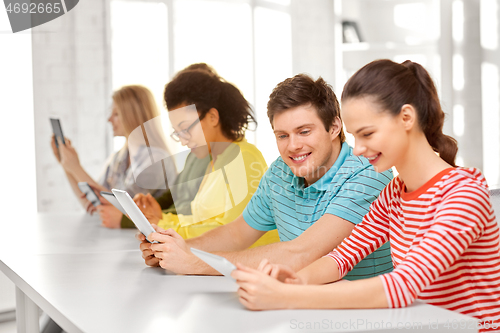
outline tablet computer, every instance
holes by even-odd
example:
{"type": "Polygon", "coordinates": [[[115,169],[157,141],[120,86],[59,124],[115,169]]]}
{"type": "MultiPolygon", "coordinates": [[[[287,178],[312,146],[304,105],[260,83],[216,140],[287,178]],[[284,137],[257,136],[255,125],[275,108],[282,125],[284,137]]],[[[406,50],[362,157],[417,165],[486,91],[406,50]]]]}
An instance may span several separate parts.
{"type": "Polygon", "coordinates": [[[92,204],[92,205],[96,207],[101,204],[101,203],[98,197],[94,191],[87,182],[78,182],[78,186],[80,190],[84,193],[86,197],[92,204]]]}
{"type": "Polygon", "coordinates": [[[158,243],[156,242],[152,242],[147,239],[148,236],[155,231],[147,219],[127,192],[120,190],[116,189],[112,189],[112,192],[119,203],[136,226],[139,230],[146,238],[147,241],[151,243],[158,243]]]}
{"type": "Polygon", "coordinates": [[[127,215],[126,211],[125,211],[116,198],[112,192],[101,191],[100,193],[102,197],[106,199],[109,202],[115,207],[121,211],[124,215],[127,215]]]}
{"type": "Polygon", "coordinates": [[[234,280],[231,276],[231,272],[236,269],[236,266],[225,258],[217,255],[200,250],[194,248],[190,248],[191,252],[203,261],[223,275],[230,278],[234,280]]]}
{"type": "Polygon", "coordinates": [[[58,147],[58,138],[64,145],[65,143],[64,136],[62,130],[61,123],[60,125],[60,120],[57,118],[50,118],[50,121],[52,126],[53,132],[56,138],[55,143],[56,143],[56,147],[58,147]]]}

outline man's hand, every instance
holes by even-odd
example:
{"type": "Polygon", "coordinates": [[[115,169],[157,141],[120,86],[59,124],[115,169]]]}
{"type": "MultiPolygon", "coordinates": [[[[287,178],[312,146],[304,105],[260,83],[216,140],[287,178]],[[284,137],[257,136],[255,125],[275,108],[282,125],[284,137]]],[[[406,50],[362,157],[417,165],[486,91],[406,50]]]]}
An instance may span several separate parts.
{"type": "MultiPolygon", "coordinates": [[[[198,272],[200,267],[206,266],[199,258],[192,254],[184,239],[172,229],[169,229],[164,231],[153,233],[147,238],[151,241],[157,241],[157,244],[151,244],[151,250],[154,255],[159,261],[159,265],[163,268],[178,274],[193,274],[198,272]]],[[[144,250],[143,252],[143,259],[144,257],[144,250]]]]}
{"type": "Polygon", "coordinates": [[[102,222],[102,225],[108,228],[121,228],[121,220],[123,215],[122,212],[109,203],[104,203],[104,202],[100,205],[96,207],[102,222]]]}
{"type": "Polygon", "coordinates": [[[146,195],[142,194],[143,193],[139,193],[134,196],[134,201],[139,208],[151,224],[157,224],[162,217],[162,210],[158,202],[152,197],[150,193],[146,195]]]}

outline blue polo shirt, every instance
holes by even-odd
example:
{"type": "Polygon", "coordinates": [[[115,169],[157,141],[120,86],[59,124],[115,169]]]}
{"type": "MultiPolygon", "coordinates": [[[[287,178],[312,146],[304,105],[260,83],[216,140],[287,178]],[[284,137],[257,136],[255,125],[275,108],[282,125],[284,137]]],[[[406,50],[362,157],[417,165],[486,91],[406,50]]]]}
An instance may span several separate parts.
{"type": "MultiPolygon", "coordinates": [[[[257,189],[243,213],[243,217],[246,223],[255,229],[263,231],[278,230],[281,241],[293,240],[325,214],[331,214],[355,224],[361,223],[364,215],[369,211],[370,205],[393,177],[391,170],[380,173],[375,171],[367,159],[353,155],[353,150],[347,143],[343,143],[340,153],[335,163],[319,180],[307,187],[304,186],[304,179],[295,175],[281,157],[274,161],[261,180],[257,189]]],[[[386,243],[359,263],[345,278],[351,280],[367,278],[390,272],[392,268],[389,243],[386,243]]]]}

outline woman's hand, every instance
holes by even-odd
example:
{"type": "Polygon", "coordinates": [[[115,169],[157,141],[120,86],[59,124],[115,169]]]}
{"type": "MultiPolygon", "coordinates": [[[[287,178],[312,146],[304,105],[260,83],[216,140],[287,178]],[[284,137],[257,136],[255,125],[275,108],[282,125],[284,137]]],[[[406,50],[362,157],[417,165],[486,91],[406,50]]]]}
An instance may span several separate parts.
{"type": "MultiPolygon", "coordinates": [[[[91,201],[88,200],[85,193],[81,193],[80,198],[80,199],[84,201],[83,206],[84,204],[84,208],[90,215],[94,215],[92,214],[97,211],[97,207],[94,206],[91,201]]],[[[99,188],[93,185],[89,184],[88,184],[94,192],[98,197],[99,201],[103,204],[107,205],[111,205],[105,198],[100,195],[100,191],[105,190],[107,189],[103,188],[99,188]]]]}
{"type": "Polygon", "coordinates": [[[70,173],[74,173],[76,170],[81,169],[81,167],[77,152],[72,145],[69,139],[65,138],[66,144],[61,143],[63,142],[58,141],[60,157],[60,162],[64,169],[70,173]]]}
{"type": "Polygon", "coordinates": [[[54,155],[59,164],[60,162],[61,164],[61,160],[59,151],[57,146],[56,145],[56,139],[54,134],[53,133],[51,140],[51,147],[54,155]]]}
{"type": "MultiPolygon", "coordinates": [[[[237,269],[232,272],[231,276],[236,279],[236,281],[240,287],[237,292],[238,293],[240,302],[246,307],[251,310],[285,309],[289,306],[289,302],[287,302],[286,297],[288,295],[287,291],[291,286],[282,283],[268,275],[265,271],[260,271],[250,268],[238,263],[237,265],[237,269]]],[[[266,267],[266,272],[270,268],[266,267]]]]}
{"type": "Polygon", "coordinates": [[[93,215],[93,213],[97,211],[97,209],[92,203],[92,202],[86,199],[86,195],[84,194],[82,194],[81,199],[84,199],[85,203],[84,202],[85,207],[84,208],[87,212],[88,214],[93,215]]]}
{"type": "Polygon", "coordinates": [[[162,211],[161,207],[157,201],[152,197],[150,193],[146,195],[142,194],[143,193],[139,193],[134,196],[134,201],[145,216],[149,220],[151,224],[157,224],[162,217],[162,211]]]}
{"type": "Polygon", "coordinates": [[[104,202],[100,205],[96,207],[102,222],[102,225],[108,228],[121,228],[121,220],[123,215],[122,212],[109,203],[104,203],[104,202]]]}
{"type": "Polygon", "coordinates": [[[267,259],[263,259],[260,264],[257,270],[272,277],[282,282],[289,284],[306,284],[306,281],[302,278],[290,267],[285,265],[279,264],[271,264],[267,259]]]}

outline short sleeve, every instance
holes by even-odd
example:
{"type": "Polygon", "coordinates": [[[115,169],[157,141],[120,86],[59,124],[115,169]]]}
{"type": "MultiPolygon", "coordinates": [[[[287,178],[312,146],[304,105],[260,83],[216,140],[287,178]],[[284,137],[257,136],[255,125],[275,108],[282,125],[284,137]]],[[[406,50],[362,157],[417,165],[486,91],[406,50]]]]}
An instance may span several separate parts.
{"type": "Polygon", "coordinates": [[[271,188],[269,184],[272,173],[271,170],[274,168],[270,167],[262,178],[255,193],[246,207],[243,212],[243,217],[246,223],[256,230],[267,231],[276,229],[276,225],[274,219],[271,207],[271,201],[270,192],[271,188]]]}
{"type": "Polygon", "coordinates": [[[382,190],[387,186],[392,179],[392,171],[387,171],[380,173],[376,172],[372,167],[366,167],[347,179],[332,199],[325,213],[337,216],[354,224],[360,223],[365,215],[369,212],[370,206],[377,198],[382,190]]]}

